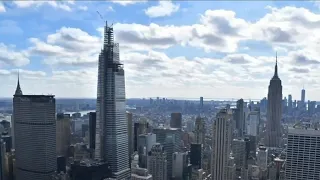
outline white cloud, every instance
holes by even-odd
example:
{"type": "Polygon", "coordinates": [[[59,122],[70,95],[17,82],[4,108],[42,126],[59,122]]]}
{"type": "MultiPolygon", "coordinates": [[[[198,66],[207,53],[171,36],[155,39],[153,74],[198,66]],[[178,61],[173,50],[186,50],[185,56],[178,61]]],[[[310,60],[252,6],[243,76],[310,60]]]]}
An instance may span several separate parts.
{"type": "Polygon", "coordinates": [[[153,23],[149,25],[133,24],[122,24],[118,23],[114,25],[117,40],[120,44],[124,44],[140,50],[154,48],[161,48],[165,49],[175,45],[190,46],[203,49],[207,52],[215,51],[226,52],[236,52],[238,48],[238,41],[249,39],[251,37],[250,30],[250,24],[243,20],[236,17],[234,12],[231,11],[219,10],[214,11],[208,10],[201,16],[199,24],[180,26],[169,25],[163,26],[153,23]]]}
{"type": "Polygon", "coordinates": [[[0,43],[0,68],[2,63],[4,65],[22,66],[29,64],[29,62],[30,62],[28,53],[24,51],[20,52],[16,50],[12,47],[9,47],[2,43],[0,43]]]}
{"type": "Polygon", "coordinates": [[[71,28],[63,27],[56,32],[56,33],[48,35],[46,41],[42,41],[36,38],[31,38],[30,41],[33,45],[33,46],[29,48],[29,52],[34,55],[44,57],[44,63],[50,65],[61,64],[68,65],[95,64],[97,61],[97,57],[102,45],[102,41],[101,37],[97,37],[89,35],[88,33],[76,28],[71,28]]]}
{"type": "Polygon", "coordinates": [[[180,5],[179,4],[175,4],[170,1],[159,1],[159,4],[156,6],[152,6],[145,10],[145,14],[150,17],[153,18],[160,17],[169,16],[178,11],[180,7],[180,5]]]}
{"type": "Polygon", "coordinates": [[[29,0],[31,1],[13,1],[13,2],[17,7],[22,8],[39,7],[45,4],[49,5],[57,9],[61,9],[67,11],[72,11],[71,7],[68,5],[73,5],[73,1],[68,1],[64,2],[58,1],[35,1],[29,0]]]}
{"type": "Polygon", "coordinates": [[[107,11],[112,12],[114,12],[114,10],[112,6],[108,6],[107,9],[107,11]]]}
{"type": "MultiPolygon", "coordinates": [[[[111,0],[112,1],[111,2],[122,5],[123,6],[131,5],[139,3],[144,3],[148,1],[146,0],[111,0]]],[[[109,1],[111,1],[109,0],[107,0],[109,1]]]]}
{"type": "Polygon", "coordinates": [[[79,6],[78,9],[85,11],[89,10],[88,9],[88,7],[86,6],[79,6]]]}
{"type": "MultiPolygon", "coordinates": [[[[87,69],[85,70],[55,71],[49,74],[43,71],[32,71],[23,69],[19,69],[20,78],[20,82],[21,88],[24,94],[54,94],[57,98],[66,97],[92,97],[96,95],[96,90],[93,86],[96,82],[96,72],[92,69],[85,68],[87,69]]],[[[17,77],[18,69],[14,69],[8,70],[4,69],[0,69],[0,82],[7,82],[2,85],[3,90],[0,96],[5,97],[11,97],[15,90],[17,81],[17,77]]]]}
{"type": "Polygon", "coordinates": [[[0,13],[5,12],[6,12],[6,10],[4,6],[3,2],[0,1],[0,13]]]}

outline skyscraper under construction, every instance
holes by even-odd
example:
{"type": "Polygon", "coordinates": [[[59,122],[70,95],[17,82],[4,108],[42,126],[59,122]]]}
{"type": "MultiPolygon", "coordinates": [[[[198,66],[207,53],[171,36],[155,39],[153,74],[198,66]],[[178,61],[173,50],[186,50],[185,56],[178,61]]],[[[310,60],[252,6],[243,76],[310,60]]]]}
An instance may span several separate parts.
{"type": "Polygon", "coordinates": [[[128,152],[128,139],[126,115],[125,86],[125,82],[123,65],[120,63],[119,50],[119,44],[115,43],[114,42],[113,26],[108,26],[107,21],[104,30],[104,42],[103,47],[99,56],[98,71],[97,103],[96,122],[96,135],[95,158],[107,161],[110,166],[114,178],[123,180],[130,178],[130,172],[128,152]]]}

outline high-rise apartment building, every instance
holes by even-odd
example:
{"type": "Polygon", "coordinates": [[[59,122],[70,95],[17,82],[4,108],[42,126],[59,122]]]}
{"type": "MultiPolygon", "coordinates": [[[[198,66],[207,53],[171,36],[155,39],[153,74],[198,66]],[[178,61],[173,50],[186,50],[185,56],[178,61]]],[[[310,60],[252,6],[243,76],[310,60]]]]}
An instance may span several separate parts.
{"type": "Polygon", "coordinates": [[[320,179],[320,175],[319,171],[320,167],[320,131],[313,128],[299,127],[289,128],[288,131],[287,156],[286,159],[285,180],[301,180],[303,179],[308,180],[315,180],[320,179]]]}
{"type": "Polygon", "coordinates": [[[200,108],[202,109],[204,104],[204,100],[203,97],[200,97],[200,108]]]}
{"type": "Polygon", "coordinates": [[[293,103],[292,96],[290,93],[288,96],[288,111],[291,112],[293,107],[293,103]]]}
{"type": "Polygon", "coordinates": [[[226,109],[222,109],[216,116],[216,119],[213,124],[213,140],[212,148],[211,172],[212,180],[228,180],[228,175],[229,171],[228,167],[230,166],[230,155],[231,147],[230,149],[232,138],[232,116],[233,118],[231,111],[230,111],[226,109]]]}
{"type": "Polygon", "coordinates": [[[282,87],[280,78],[278,76],[277,58],[276,56],[276,61],[274,75],[270,81],[270,83],[268,93],[268,100],[267,117],[267,121],[266,125],[267,127],[265,140],[265,145],[268,147],[278,147],[280,146],[281,138],[281,126],[280,122],[282,117],[282,87]]]}
{"type": "Polygon", "coordinates": [[[126,117],[126,108],[125,85],[124,70],[120,62],[119,53],[119,44],[115,43],[114,42],[113,28],[108,26],[107,23],[104,29],[104,41],[103,48],[99,56],[98,71],[98,77],[96,121],[96,135],[95,158],[107,161],[112,171],[113,178],[120,179],[126,179],[130,178],[128,139],[128,127],[126,117]]]}
{"type": "Polygon", "coordinates": [[[17,88],[13,100],[13,111],[15,131],[14,132],[15,139],[16,175],[16,180],[50,180],[52,175],[56,171],[57,163],[56,140],[56,135],[55,98],[51,95],[46,96],[44,95],[23,95],[18,81],[17,88]]]}
{"type": "Polygon", "coordinates": [[[71,125],[71,121],[70,114],[66,114],[60,113],[58,115],[57,113],[56,130],[56,141],[57,155],[67,157],[68,151],[68,149],[71,143],[71,128],[70,130],[71,125]]]}
{"type": "Polygon", "coordinates": [[[151,175],[152,175],[153,179],[154,180],[167,180],[167,158],[166,153],[163,146],[159,143],[156,143],[152,148],[148,155],[148,170],[151,175]]]}

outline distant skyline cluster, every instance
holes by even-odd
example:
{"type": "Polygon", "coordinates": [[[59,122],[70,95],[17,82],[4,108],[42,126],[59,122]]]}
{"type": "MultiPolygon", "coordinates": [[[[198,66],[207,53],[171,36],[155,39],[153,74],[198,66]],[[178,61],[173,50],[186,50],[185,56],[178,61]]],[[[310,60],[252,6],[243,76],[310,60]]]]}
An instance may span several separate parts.
{"type": "Polygon", "coordinates": [[[3,82],[0,91],[0,97],[12,97],[15,89],[18,69],[20,73],[20,82],[25,94],[54,94],[58,98],[68,97],[75,98],[96,98],[98,55],[102,46],[104,20],[113,25],[115,32],[115,41],[120,44],[120,59],[124,64],[126,80],[126,98],[170,97],[191,99],[199,97],[221,99],[241,98],[248,99],[261,99],[267,95],[269,81],[273,74],[275,59],[275,52],[278,52],[279,76],[282,80],[283,96],[293,95],[293,99],[300,99],[301,88],[306,88],[306,100],[320,100],[318,94],[320,87],[320,74],[318,70],[320,63],[319,40],[320,20],[319,3],[311,1],[299,2],[282,1],[278,2],[219,2],[148,1],[98,1],[94,2],[74,1],[16,1],[0,2],[0,81],[3,82]]]}

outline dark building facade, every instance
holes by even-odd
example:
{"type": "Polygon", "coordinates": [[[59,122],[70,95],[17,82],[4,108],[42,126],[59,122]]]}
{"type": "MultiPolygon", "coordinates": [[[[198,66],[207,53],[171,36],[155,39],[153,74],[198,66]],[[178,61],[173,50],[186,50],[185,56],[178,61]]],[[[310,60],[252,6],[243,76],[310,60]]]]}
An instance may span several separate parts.
{"type": "Polygon", "coordinates": [[[173,128],[180,128],[181,130],[182,126],[182,114],[180,113],[171,113],[170,127],[173,128]]]}
{"type": "Polygon", "coordinates": [[[96,128],[96,112],[90,112],[89,115],[89,148],[91,149],[95,149],[95,144],[96,128]]]}
{"type": "Polygon", "coordinates": [[[85,133],[89,130],[89,125],[87,124],[82,124],[81,129],[82,137],[85,137],[85,133]]]}
{"type": "Polygon", "coordinates": [[[0,123],[5,129],[9,129],[10,127],[10,122],[5,120],[2,120],[0,123]]]}
{"type": "Polygon", "coordinates": [[[104,179],[109,178],[112,176],[112,172],[109,165],[107,163],[101,162],[75,162],[71,164],[70,176],[70,180],[100,180],[104,179]]]}
{"type": "Polygon", "coordinates": [[[197,169],[201,169],[202,164],[201,160],[202,162],[202,144],[191,144],[190,153],[190,163],[193,167],[197,169]]]}
{"type": "Polygon", "coordinates": [[[58,156],[57,159],[57,171],[58,173],[62,172],[66,173],[66,158],[63,156],[58,156]]]}
{"type": "Polygon", "coordinates": [[[149,127],[149,123],[136,122],[135,124],[134,122],[134,132],[133,137],[134,135],[133,140],[133,145],[134,151],[138,151],[138,136],[142,134],[146,133],[146,132],[149,127]]]}
{"type": "Polygon", "coordinates": [[[5,143],[6,152],[10,152],[12,148],[12,136],[8,135],[2,135],[1,138],[5,143]]]}

